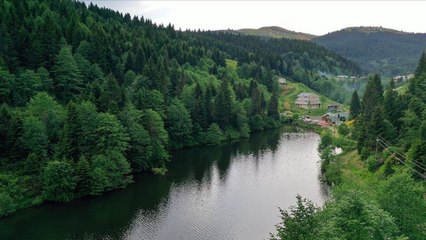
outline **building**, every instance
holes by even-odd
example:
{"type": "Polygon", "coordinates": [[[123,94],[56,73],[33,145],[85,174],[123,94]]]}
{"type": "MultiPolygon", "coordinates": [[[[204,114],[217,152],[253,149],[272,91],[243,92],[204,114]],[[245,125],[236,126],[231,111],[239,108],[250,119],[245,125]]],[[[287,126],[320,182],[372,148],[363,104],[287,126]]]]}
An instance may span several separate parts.
{"type": "Polygon", "coordinates": [[[328,112],[329,113],[324,114],[321,118],[322,120],[326,122],[330,125],[335,125],[337,124],[339,120],[336,114],[328,112]]]}
{"type": "Polygon", "coordinates": [[[340,112],[337,114],[337,118],[340,119],[338,120],[344,122],[348,120],[349,118],[349,113],[345,112],[340,112]]]}
{"type": "Polygon", "coordinates": [[[279,79],[278,77],[278,82],[283,85],[287,84],[287,80],[284,78],[280,77],[279,79]]]}
{"type": "Polygon", "coordinates": [[[331,104],[327,106],[328,113],[329,112],[337,112],[339,109],[339,105],[337,104],[331,104]]]}
{"type": "Polygon", "coordinates": [[[316,94],[310,93],[301,93],[296,97],[298,97],[296,101],[295,100],[295,105],[298,107],[306,109],[316,109],[321,107],[321,103],[319,98],[316,94]]]}
{"type": "Polygon", "coordinates": [[[349,114],[346,112],[344,112],[334,113],[329,112],[325,114],[321,117],[322,120],[326,122],[330,125],[334,125],[338,126],[342,123],[348,120],[349,114]]]}

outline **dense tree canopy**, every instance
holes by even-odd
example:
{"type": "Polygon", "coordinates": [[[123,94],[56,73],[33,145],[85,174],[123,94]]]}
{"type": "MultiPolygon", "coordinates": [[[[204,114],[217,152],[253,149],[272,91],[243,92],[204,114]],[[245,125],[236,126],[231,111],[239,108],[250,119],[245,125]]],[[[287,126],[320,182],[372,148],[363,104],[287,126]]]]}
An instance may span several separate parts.
{"type": "Polygon", "coordinates": [[[23,1],[1,0],[0,5],[0,176],[0,195],[3,206],[0,215],[44,201],[66,201],[86,195],[96,195],[112,189],[123,187],[132,181],[131,171],[147,171],[165,168],[171,151],[190,146],[219,144],[224,141],[248,136],[252,132],[279,126],[280,120],[278,94],[280,89],[275,75],[286,75],[300,82],[307,76],[314,80],[318,71],[341,72],[349,73],[358,71],[356,65],[316,45],[300,41],[272,41],[268,43],[258,38],[203,32],[177,31],[171,26],[157,25],[146,19],[123,14],[80,1],[28,0],[23,1]],[[25,178],[33,184],[25,184],[20,178],[25,178]],[[14,184],[14,193],[7,190],[14,184]]]}

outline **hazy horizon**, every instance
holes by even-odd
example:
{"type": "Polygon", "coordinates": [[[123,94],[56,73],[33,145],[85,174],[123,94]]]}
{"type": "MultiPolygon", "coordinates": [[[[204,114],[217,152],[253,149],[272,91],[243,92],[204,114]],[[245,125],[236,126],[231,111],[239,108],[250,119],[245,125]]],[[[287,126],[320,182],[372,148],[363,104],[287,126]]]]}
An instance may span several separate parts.
{"type": "Polygon", "coordinates": [[[167,1],[128,1],[82,0],[87,3],[92,2],[98,6],[105,7],[124,13],[129,13],[133,16],[143,16],[158,24],[168,25],[170,22],[176,29],[207,30],[217,30],[251,28],[255,29],[268,26],[276,26],[297,32],[301,32],[316,35],[322,35],[350,27],[370,26],[387,28],[412,33],[426,33],[426,25],[422,24],[426,19],[423,11],[426,7],[426,2],[412,1],[299,1],[167,1]]]}

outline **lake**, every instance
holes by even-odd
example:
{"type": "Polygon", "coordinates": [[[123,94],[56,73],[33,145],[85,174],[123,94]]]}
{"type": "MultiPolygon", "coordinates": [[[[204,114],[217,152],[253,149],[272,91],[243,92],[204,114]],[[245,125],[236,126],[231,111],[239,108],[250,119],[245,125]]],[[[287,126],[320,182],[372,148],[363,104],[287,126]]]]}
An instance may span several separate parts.
{"type": "Polygon", "coordinates": [[[278,129],[255,134],[249,139],[212,147],[200,147],[174,152],[166,176],[156,176],[149,174],[136,174],[134,183],[125,189],[113,191],[98,197],[90,197],[66,203],[50,204],[23,210],[7,218],[0,219],[0,239],[167,239],[209,239],[216,240],[233,239],[238,240],[267,239],[270,232],[275,232],[274,225],[280,221],[278,208],[287,208],[295,203],[297,193],[319,205],[323,204],[328,195],[327,187],[319,181],[319,156],[317,149],[320,139],[318,134],[310,132],[290,132],[278,129]]]}

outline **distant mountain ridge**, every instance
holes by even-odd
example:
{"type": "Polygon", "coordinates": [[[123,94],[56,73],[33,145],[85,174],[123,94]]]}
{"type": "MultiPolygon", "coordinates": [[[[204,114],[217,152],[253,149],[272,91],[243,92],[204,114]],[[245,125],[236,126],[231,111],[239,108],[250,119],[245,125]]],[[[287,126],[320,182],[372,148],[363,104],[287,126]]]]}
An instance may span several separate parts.
{"type": "Polygon", "coordinates": [[[263,27],[256,29],[251,28],[247,28],[236,30],[235,31],[240,33],[249,35],[262,36],[274,38],[284,38],[291,39],[306,40],[310,40],[316,37],[316,36],[311,34],[293,31],[276,26],[266,26],[268,27],[263,27]]]}
{"type": "Polygon", "coordinates": [[[422,52],[426,50],[426,33],[411,33],[383,27],[370,26],[352,27],[346,28],[320,36],[288,30],[277,26],[269,26],[256,29],[247,28],[238,30],[227,30],[233,32],[248,35],[253,35],[268,38],[282,38],[304,40],[311,41],[355,62],[366,72],[377,72],[387,77],[399,75],[404,75],[412,73],[416,67],[418,59],[422,52]]]}
{"type": "MultiPolygon", "coordinates": [[[[372,26],[361,26],[359,27],[349,27],[339,30],[339,31],[348,32],[358,32],[369,33],[386,32],[403,34],[408,33],[403,31],[388,28],[372,26]]],[[[334,31],[337,32],[339,32],[338,31],[334,31]]]]}
{"type": "Polygon", "coordinates": [[[386,76],[392,76],[411,73],[415,70],[417,62],[422,52],[426,50],[426,33],[411,33],[380,27],[350,27],[338,31],[332,32],[322,36],[312,39],[312,41],[327,48],[332,51],[340,55],[352,60],[360,65],[366,72],[378,72],[386,76]]]}

